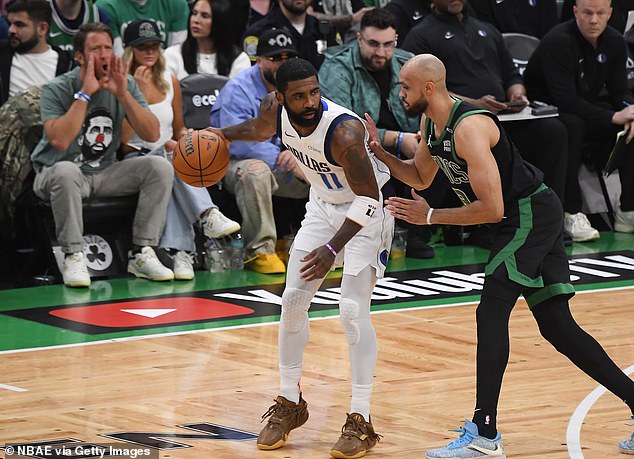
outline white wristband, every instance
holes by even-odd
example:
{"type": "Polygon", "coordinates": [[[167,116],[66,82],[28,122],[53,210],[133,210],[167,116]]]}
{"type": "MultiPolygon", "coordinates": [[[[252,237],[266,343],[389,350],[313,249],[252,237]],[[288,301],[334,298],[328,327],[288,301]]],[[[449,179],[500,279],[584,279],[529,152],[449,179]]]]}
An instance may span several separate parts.
{"type": "Polygon", "coordinates": [[[431,217],[434,210],[435,209],[430,207],[428,210],[426,218],[426,222],[428,226],[429,225],[431,224],[431,217]]]}
{"type": "Polygon", "coordinates": [[[346,217],[363,227],[369,222],[379,206],[379,202],[377,200],[367,196],[356,196],[350,205],[346,217]]]}

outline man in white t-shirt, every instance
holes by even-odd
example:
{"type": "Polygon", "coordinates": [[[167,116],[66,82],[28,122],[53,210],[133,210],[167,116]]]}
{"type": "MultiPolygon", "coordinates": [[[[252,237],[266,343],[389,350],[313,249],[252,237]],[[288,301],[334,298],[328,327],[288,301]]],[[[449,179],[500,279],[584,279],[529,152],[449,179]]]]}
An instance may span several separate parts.
{"type": "Polygon", "coordinates": [[[2,80],[0,102],[4,103],[8,97],[25,90],[29,87],[35,85],[40,86],[53,79],[56,75],[68,71],[72,66],[72,59],[70,55],[58,49],[51,47],[47,42],[47,36],[51,20],[51,6],[47,0],[15,0],[7,6],[7,16],[9,23],[9,32],[8,43],[0,49],[0,72],[2,80]]]}

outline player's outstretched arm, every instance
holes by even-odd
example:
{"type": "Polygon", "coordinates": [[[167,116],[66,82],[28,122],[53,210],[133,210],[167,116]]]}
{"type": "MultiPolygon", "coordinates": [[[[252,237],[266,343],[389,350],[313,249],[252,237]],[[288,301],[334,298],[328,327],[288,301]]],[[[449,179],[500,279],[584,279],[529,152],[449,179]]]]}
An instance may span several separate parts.
{"type": "Polygon", "coordinates": [[[327,244],[313,250],[301,261],[305,263],[301,270],[302,279],[309,280],[320,279],[328,273],[335,259],[335,254],[341,251],[345,245],[372,217],[379,206],[379,191],[372,165],[366,151],[365,138],[365,129],[361,121],[355,119],[345,121],[338,125],[332,138],[331,149],[335,161],[342,166],[348,183],[351,189],[357,196],[351,205],[343,224],[327,244]]]}
{"type": "Polygon", "coordinates": [[[366,113],[365,115],[367,128],[370,136],[368,142],[369,147],[373,152],[390,170],[391,175],[401,181],[418,190],[425,189],[431,184],[438,169],[430,154],[426,144],[423,142],[419,142],[413,159],[402,160],[388,152],[383,148],[380,142],[376,126],[372,118],[366,113]]]}
{"type": "Polygon", "coordinates": [[[258,116],[238,124],[221,128],[210,127],[206,129],[224,137],[228,141],[235,141],[260,142],[264,141],[276,134],[277,128],[277,120],[278,102],[274,93],[269,93],[261,102],[258,116]]]}

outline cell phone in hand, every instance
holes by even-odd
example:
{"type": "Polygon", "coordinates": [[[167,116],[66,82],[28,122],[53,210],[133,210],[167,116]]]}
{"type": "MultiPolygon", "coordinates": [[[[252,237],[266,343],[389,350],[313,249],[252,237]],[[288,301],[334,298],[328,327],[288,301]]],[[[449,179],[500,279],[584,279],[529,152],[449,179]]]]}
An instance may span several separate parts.
{"type": "Polygon", "coordinates": [[[527,105],[526,101],[518,100],[516,101],[508,101],[502,102],[510,108],[521,107],[523,107],[527,105]]]}

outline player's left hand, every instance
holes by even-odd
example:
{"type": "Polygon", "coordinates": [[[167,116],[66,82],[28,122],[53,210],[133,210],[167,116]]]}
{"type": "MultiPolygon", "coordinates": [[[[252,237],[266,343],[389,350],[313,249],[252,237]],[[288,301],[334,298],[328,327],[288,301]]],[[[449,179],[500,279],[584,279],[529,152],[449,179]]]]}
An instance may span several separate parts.
{"type": "Polygon", "coordinates": [[[320,246],[312,251],[305,257],[300,260],[301,262],[306,264],[300,269],[300,276],[302,280],[310,281],[324,278],[330,270],[335,260],[335,257],[329,249],[324,246],[320,246]]]}
{"type": "Polygon", "coordinates": [[[416,193],[414,189],[410,189],[413,199],[407,199],[399,197],[391,197],[385,200],[386,208],[394,217],[412,224],[422,225],[426,224],[427,213],[430,207],[427,201],[422,197],[416,193]]]}

